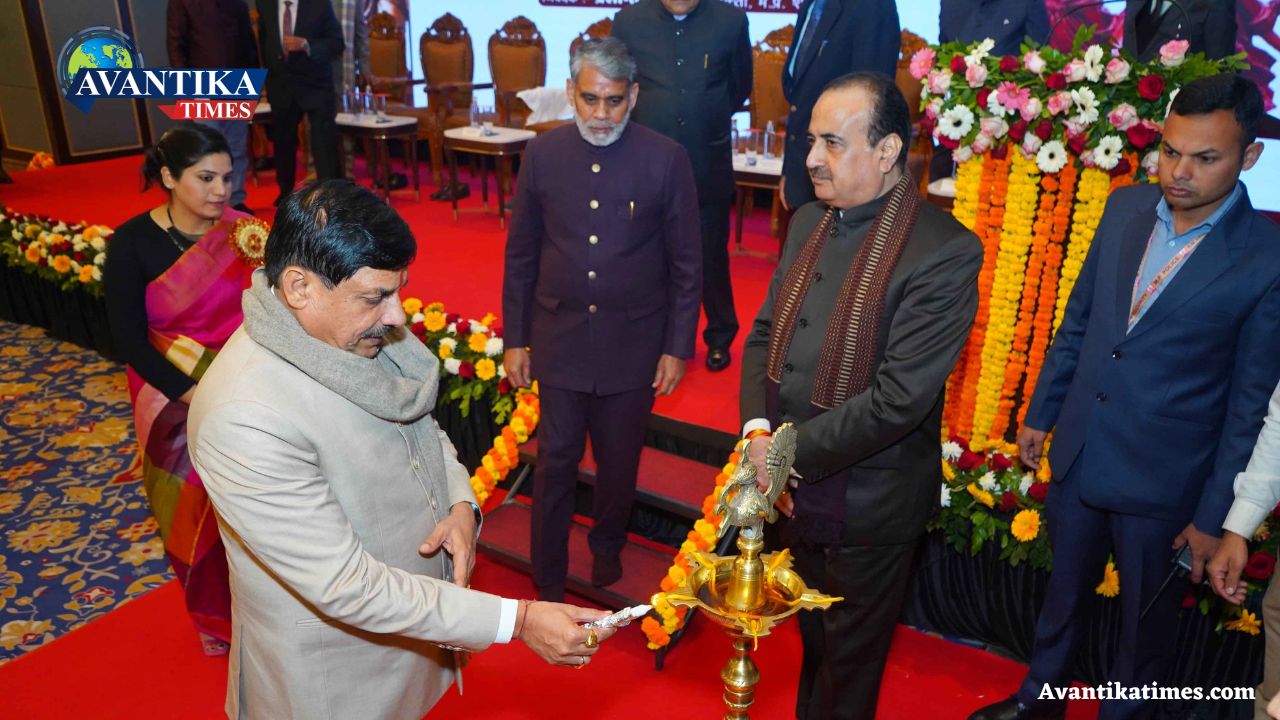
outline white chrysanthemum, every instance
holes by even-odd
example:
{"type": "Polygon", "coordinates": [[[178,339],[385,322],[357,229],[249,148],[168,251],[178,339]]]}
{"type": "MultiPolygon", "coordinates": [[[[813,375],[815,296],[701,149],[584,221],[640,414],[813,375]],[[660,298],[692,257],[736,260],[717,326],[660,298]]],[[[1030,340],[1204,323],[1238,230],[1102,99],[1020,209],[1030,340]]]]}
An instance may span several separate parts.
{"type": "Polygon", "coordinates": [[[1100,140],[1094,151],[1093,158],[1097,167],[1104,170],[1110,170],[1115,168],[1122,156],[1124,141],[1117,135],[1108,135],[1100,140]]]}
{"type": "Polygon", "coordinates": [[[70,264],[71,274],[78,274],[81,268],[81,264],[72,259],[70,264]]]}
{"type": "Polygon", "coordinates": [[[507,375],[504,364],[498,362],[497,367],[497,376],[501,379],[506,379],[507,375]]]}
{"type": "Polygon", "coordinates": [[[994,40],[990,38],[985,39],[972,49],[970,53],[965,56],[967,65],[975,65],[981,63],[990,55],[990,51],[994,48],[994,40]]]}
{"type": "Polygon", "coordinates": [[[978,484],[981,488],[990,492],[995,491],[998,485],[997,479],[994,473],[988,470],[978,481],[978,484]]]}
{"type": "Polygon", "coordinates": [[[86,242],[81,235],[75,235],[72,241],[72,247],[75,252],[83,252],[90,245],[86,242]]]}
{"type": "Polygon", "coordinates": [[[96,250],[100,252],[104,250],[106,244],[104,238],[100,236],[94,238],[90,241],[90,245],[96,250]]]}
{"type": "Polygon", "coordinates": [[[69,229],[64,223],[60,222],[50,230],[54,233],[64,233],[69,229]]]}
{"type": "Polygon", "coordinates": [[[106,260],[105,252],[96,256],[93,261],[95,266],[100,267],[104,265],[106,260]]]}
{"type": "Polygon", "coordinates": [[[1099,115],[1099,104],[1095,94],[1091,89],[1087,88],[1078,88],[1071,91],[1071,97],[1076,107],[1077,112],[1073,120],[1087,126],[1097,122],[1099,115]]]}
{"type": "Polygon", "coordinates": [[[24,237],[21,232],[15,228],[11,232],[12,238],[15,240],[20,240],[24,237]]]}
{"type": "Polygon", "coordinates": [[[938,130],[943,136],[953,140],[959,140],[970,132],[974,123],[974,115],[968,107],[961,105],[957,105],[943,112],[939,121],[938,130]]]}
{"type": "Polygon", "coordinates": [[[1049,173],[1057,173],[1066,165],[1067,159],[1066,151],[1061,141],[1051,140],[1043,144],[1036,155],[1037,165],[1042,172],[1049,173]]]}
{"type": "Polygon", "coordinates": [[[446,371],[453,375],[458,375],[461,363],[457,358],[446,358],[443,364],[446,371]]]}
{"type": "Polygon", "coordinates": [[[457,334],[457,328],[456,323],[449,323],[446,327],[447,332],[450,334],[457,334]]]}
{"type": "Polygon", "coordinates": [[[102,281],[102,272],[99,267],[95,266],[92,271],[92,277],[94,281],[102,281]]]}
{"type": "Polygon", "coordinates": [[[439,340],[439,348],[447,348],[451,354],[456,348],[457,342],[454,338],[446,337],[439,340]]]}
{"type": "Polygon", "coordinates": [[[416,312],[410,319],[410,323],[416,323],[424,321],[425,316],[422,312],[416,312]]]}
{"type": "Polygon", "coordinates": [[[502,338],[491,337],[487,340],[484,352],[486,356],[493,357],[502,354],[504,348],[502,338]]]}
{"type": "Polygon", "coordinates": [[[952,462],[958,460],[962,453],[961,447],[955,441],[948,441],[942,444],[942,459],[952,462]]]}
{"type": "Polygon", "coordinates": [[[476,320],[470,320],[470,331],[473,333],[483,333],[487,334],[489,332],[489,328],[482,323],[476,320]]]}
{"type": "Polygon", "coordinates": [[[996,92],[991,92],[988,97],[987,102],[987,110],[994,116],[999,117],[1013,112],[1000,103],[996,92]]]}
{"type": "Polygon", "coordinates": [[[944,482],[941,486],[940,501],[940,505],[945,508],[951,506],[951,492],[948,486],[944,482]]]}
{"type": "Polygon", "coordinates": [[[1084,57],[1086,72],[1086,78],[1091,82],[1099,82],[1105,69],[1104,58],[1104,53],[1101,46],[1096,44],[1089,47],[1086,51],[1084,57]]]}
{"type": "Polygon", "coordinates": [[[1034,476],[1028,473],[1023,475],[1019,487],[1020,493],[1025,496],[1028,492],[1030,488],[1034,483],[1034,476]]]}

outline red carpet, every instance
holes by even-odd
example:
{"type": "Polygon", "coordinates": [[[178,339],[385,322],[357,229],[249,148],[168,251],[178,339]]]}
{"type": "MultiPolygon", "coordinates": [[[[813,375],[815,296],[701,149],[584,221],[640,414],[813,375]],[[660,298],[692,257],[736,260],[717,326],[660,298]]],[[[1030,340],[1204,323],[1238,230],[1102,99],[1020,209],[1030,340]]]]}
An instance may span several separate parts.
{"type": "MultiPolygon", "coordinates": [[[[5,717],[35,720],[77,718],[179,718],[198,720],[222,718],[227,660],[203,657],[182,607],[178,585],[171,583],[60,639],[0,668],[5,717]]],[[[431,718],[650,720],[654,718],[719,718],[723,713],[719,668],[728,656],[728,638],[717,628],[700,618],[668,659],[665,671],[657,672],[637,626],[626,628],[581,672],[546,665],[521,644],[496,646],[474,657],[464,674],[465,696],[450,691],[432,713],[431,718]]],[[[961,719],[976,707],[1010,693],[1022,675],[1024,667],[983,652],[899,627],[882,690],[879,716],[880,720],[961,719]]],[[[763,720],[791,718],[799,660],[799,640],[793,622],[762,641],[755,657],[762,675],[751,717],[763,720]]],[[[528,578],[480,557],[475,578],[477,588],[510,596],[531,595],[528,578]]],[[[1093,704],[1073,707],[1068,720],[1093,717],[1093,704]]]]}
{"type": "MultiPolygon", "coordinates": [[[[393,192],[392,204],[411,225],[419,244],[419,256],[411,267],[406,296],[417,296],[426,302],[443,300],[451,311],[477,318],[490,311],[500,316],[504,234],[494,214],[464,213],[455,224],[449,203],[430,201],[427,196],[437,188],[429,184],[429,174],[424,167],[422,202],[415,201],[411,190],[393,192]]],[[[84,221],[114,226],[164,201],[162,191],[154,188],[145,194],[140,193],[139,155],[112,160],[15,174],[13,185],[0,185],[0,202],[16,211],[46,215],[69,222],[84,221]]],[[[709,373],[703,363],[705,351],[699,336],[698,356],[688,364],[688,376],[674,395],[658,399],[655,412],[668,417],[733,433],[738,432],[737,403],[741,343],[765,295],[774,261],[740,255],[731,260],[735,299],[741,329],[732,352],[736,363],[722,373],[709,373]]],[[[745,223],[744,243],[752,249],[776,251],[779,242],[768,235],[768,215],[761,209],[745,223]]],[[[260,173],[260,188],[248,183],[248,205],[269,221],[276,192],[273,172],[260,173]]],[[[460,207],[480,209],[479,184],[474,182],[472,195],[460,207]]],[[[491,177],[491,202],[495,202],[491,177]]]]}

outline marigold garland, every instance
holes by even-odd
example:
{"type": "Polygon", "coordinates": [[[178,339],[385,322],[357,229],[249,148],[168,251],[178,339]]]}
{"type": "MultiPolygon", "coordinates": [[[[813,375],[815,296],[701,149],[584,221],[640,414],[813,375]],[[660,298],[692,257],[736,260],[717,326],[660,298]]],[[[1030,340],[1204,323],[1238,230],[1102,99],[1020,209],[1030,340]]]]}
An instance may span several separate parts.
{"type": "Polygon", "coordinates": [[[520,392],[509,422],[494,439],[492,448],[488,450],[471,478],[470,483],[479,504],[483,505],[496,487],[518,463],[520,445],[527,441],[536,428],[540,418],[540,404],[535,384],[532,390],[520,392]]]}

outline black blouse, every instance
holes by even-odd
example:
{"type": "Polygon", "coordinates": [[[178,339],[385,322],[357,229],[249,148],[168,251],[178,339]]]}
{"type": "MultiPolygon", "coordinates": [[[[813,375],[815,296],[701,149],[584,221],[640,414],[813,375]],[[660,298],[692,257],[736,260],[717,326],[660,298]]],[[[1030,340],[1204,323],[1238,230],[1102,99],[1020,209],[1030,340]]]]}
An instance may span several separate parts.
{"type": "Polygon", "coordinates": [[[150,217],[149,210],[119,225],[109,241],[103,276],[105,301],[115,349],[119,356],[147,382],[173,401],[178,399],[196,383],[172,364],[149,343],[145,298],[146,286],[161,275],[179,259],[181,251],[170,236],[150,217]]]}

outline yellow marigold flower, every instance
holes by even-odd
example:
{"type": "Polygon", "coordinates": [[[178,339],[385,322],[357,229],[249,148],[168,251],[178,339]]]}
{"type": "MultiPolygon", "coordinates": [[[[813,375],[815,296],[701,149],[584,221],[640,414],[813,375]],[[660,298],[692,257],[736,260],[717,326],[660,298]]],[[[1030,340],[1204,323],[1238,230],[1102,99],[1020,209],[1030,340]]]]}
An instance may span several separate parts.
{"type": "Polygon", "coordinates": [[[1096,593],[1105,597],[1115,597],[1119,594],[1120,588],[1120,581],[1118,573],[1113,562],[1108,562],[1104,572],[1104,577],[1102,581],[1095,589],[1096,593]]]}
{"type": "Polygon", "coordinates": [[[69,273],[71,266],[71,259],[65,255],[56,255],[51,262],[51,267],[60,273],[69,273]]]}
{"type": "Polygon", "coordinates": [[[948,481],[953,481],[956,477],[954,469],[951,466],[946,460],[942,460],[942,473],[944,478],[948,481]]]}
{"type": "Polygon", "coordinates": [[[443,302],[439,301],[434,301],[426,306],[426,312],[438,312],[443,313],[445,306],[443,302]]]}
{"type": "Polygon", "coordinates": [[[1258,617],[1248,610],[1242,610],[1239,618],[1226,623],[1224,627],[1227,629],[1246,633],[1252,635],[1260,635],[1261,623],[1258,617]]]}
{"type": "Polygon", "coordinates": [[[491,311],[482,318],[480,322],[487,327],[491,326],[498,319],[491,311]]]}
{"type": "Polygon", "coordinates": [[[1040,527],[1040,517],[1038,511],[1031,509],[1025,509],[1018,513],[1014,518],[1011,524],[1010,531],[1013,536],[1021,542],[1028,542],[1034,540],[1038,535],[1040,527]]]}
{"type": "Polygon", "coordinates": [[[425,329],[430,332],[436,332],[444,328],[447,325],[445,316],[441,311],[432,311],[425,314],[423,321],[425,329]]]}
{"type": "Polygon", "coordinates": [[[493,359],[485,358],[476,362],[475,366],[476,376],[480,381],[486,381],[491,379],[496,376],[497,369],[493,359]]]}
{"type": "Polygon", "coordinates": [[[979,487],[974,483],[971,483],[965,488],[973,497],[988,508],[994,507],[994,499],[991,493],[979,487]]]}
{"type": "Polygon", "coordinates": [[[91,265],[81,266],[78,276],[79,282],[87,284],[93,280],[93,266],[91,265]]]}
{"type": "Polygon", "coordinates": [[[403,300],[402,305],[405,312],[411,316],[415,314],[422,309],[423,305],[422,301],[417,298],[411,297],[403,300]]]}
{"type": "Polygon", "coordinates": [[[468,345],[471,350],[478,353],[484,353],[488,340],[488,336],[482,333],[477,332],[470,335],[468,339],[468,345]]]}
{"type": "Polygon", "coordinates": [[[27,246],[24,255],[27,261],[33,263],[38,263],[41,257],[41,255],[38,247],[34,243],[27,246]]]}
{"type": "Polygon", "coordinates": [[[41,231],[39,226],[35,224],[28,224],[24,229],[24,235],[29,239],[34,239],[41,231]]]}

